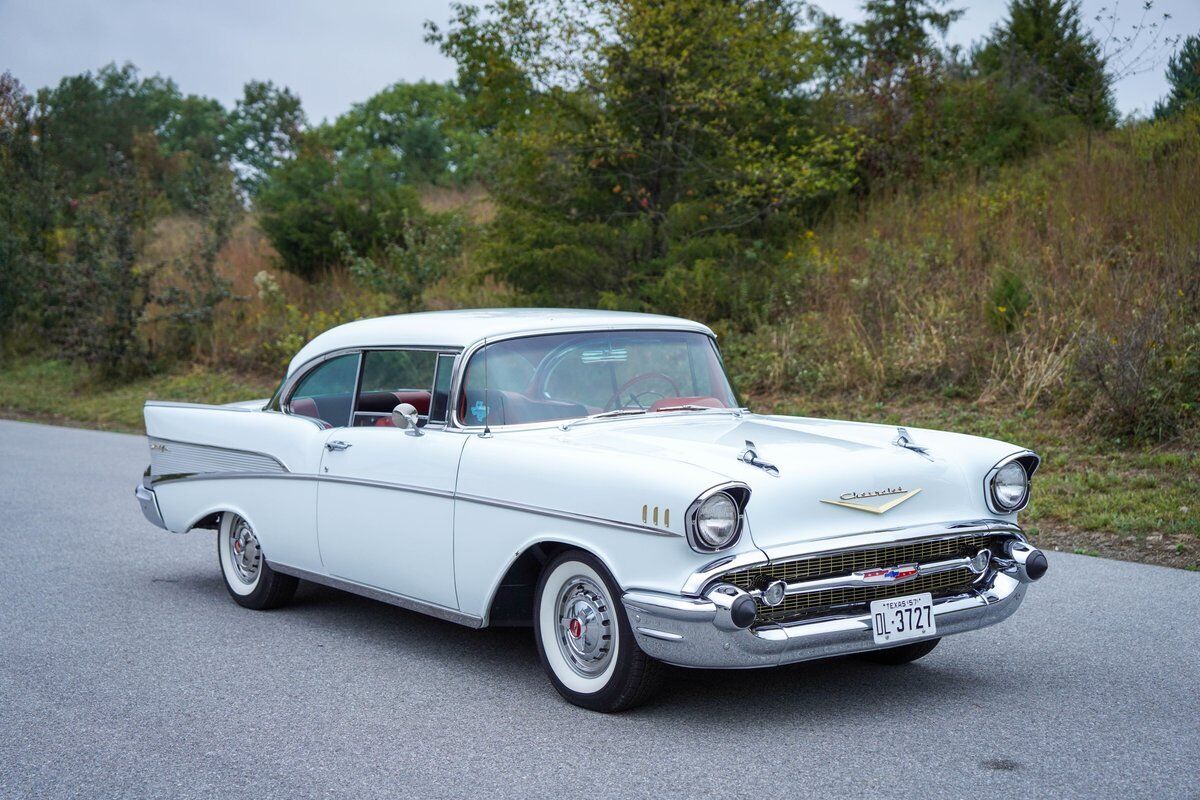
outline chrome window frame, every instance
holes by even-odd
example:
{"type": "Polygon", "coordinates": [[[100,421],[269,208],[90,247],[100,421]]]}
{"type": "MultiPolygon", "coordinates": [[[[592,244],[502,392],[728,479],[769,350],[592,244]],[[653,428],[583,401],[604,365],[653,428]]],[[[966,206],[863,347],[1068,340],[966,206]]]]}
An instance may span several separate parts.
{"type": "Polygon", "coordinates": [[[340,350],[334,351],[306,362],[302,375],[298,369],[295,379],[285,383],[287,391],[285,395],[281,391],[281,397],[286,396],[286,400],[280,403],[281,411],[291,416],[318,420],[328,426],[330,430],[337,430],[353,426],[357,403],[358,387],[360,382],[363,363],[363,356],[361,350],[354,348],[347,348],[340,350]],[[332,425],[325,420],[297,413],[291,407],[292,400],[295,392],[303,381],[327,362],[348,355],[356,355],[358,360],[356,366],[355,379],[352,390],[350,413],[347,425],[341,426],[332,425]]]}
{"type": "Polygon", "coordinates": [[[351,347],[338,348],[316,356],[303,363],[291,374],[286,377],[264,410],[307,419],[311,418],[294,412],[291,407],[293,395],[298,386],[308,375],[322,364],[335,358],[346,355],[357,354],[359,358],[358,368],[351,408],[350,422],[352,423],[357,412],[357,403],[365,353],[370,351],[403,350],[433,351],[438,355],[454,355],[457,359],[463,348],[455,346],[442,346],[381,344],[379,345],[358,345],[351,347]]]}

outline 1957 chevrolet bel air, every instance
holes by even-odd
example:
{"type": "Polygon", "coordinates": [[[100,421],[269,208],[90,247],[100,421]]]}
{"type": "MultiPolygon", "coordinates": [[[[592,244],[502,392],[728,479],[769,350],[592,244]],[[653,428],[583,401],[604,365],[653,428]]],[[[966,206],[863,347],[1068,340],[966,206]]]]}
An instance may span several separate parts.
{"type": "Polygon", "coordinates": [[[606,712],[632,707],[652,693],[662,664],[746,669],[851,653],[898,665],[929,653],[943,636],[989,626],[1011,615],[1048,564],[1016,525],[1040,458],[1017,446],[978,437],[869,424],[755,414],[738,406],[710,329],[696,322],[654,315],[541,309],[439,312],[363,320],[329,330],[299,350],[273,398],[221,407],[149,401],[145,408],[151,463],[135,493],[148,520],[172,532],[215,528],[220,569],[233,600],[250,609],[268,609],[286,602],[303,578],[467,625],[532,624],[540,659],[555,688],[572,703],[606,712]]]}

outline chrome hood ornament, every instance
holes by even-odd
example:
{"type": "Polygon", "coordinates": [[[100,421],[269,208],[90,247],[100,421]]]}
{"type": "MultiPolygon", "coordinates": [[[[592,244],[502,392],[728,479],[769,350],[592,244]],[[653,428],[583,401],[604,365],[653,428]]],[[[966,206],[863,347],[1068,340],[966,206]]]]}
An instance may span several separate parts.
{"type": "Polygon", "coordinates": [[[773,464],[765,461],[759,458],[756,447],[753,441],[749,440],[745,440],[746,448],[739,454],[738,459],[747,464],[761,469],[771,476],[778,477],[780,473],[779,469],[773,464]]]}
{"type": "Polygon", "coordinates": [[[928,448],[916,444],[913,438],[906,428],[901,426],[897,428],[898,436],[891,443],[897,446],[904,448],[914,452],[932,461],[934,459],[928,453],[928,448]]]}

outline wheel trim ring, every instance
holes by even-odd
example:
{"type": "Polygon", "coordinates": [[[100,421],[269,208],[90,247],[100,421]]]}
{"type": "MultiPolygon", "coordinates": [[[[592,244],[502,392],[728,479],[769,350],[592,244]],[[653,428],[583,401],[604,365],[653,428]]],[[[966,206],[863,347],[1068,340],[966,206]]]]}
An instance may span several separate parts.
{"type": "Polygon", "coordinates": [[[566,581],[558,594],[556,636],[558,646],[565,662],[575,673],[584,678],[595,678],[604,673],[612,657],[613,621],[610,614],[611,608],[605,593],[591,578],[576,574],[566,581]]]}
{"type": "Polygon", "coordinates": [[[228,552],[230,563],[237,578],[247,586],[255,584],[261,569],[262,558],[261,549],[256,536],[247,522],[239,516],[231,525],[228,542],[228,552]]]}

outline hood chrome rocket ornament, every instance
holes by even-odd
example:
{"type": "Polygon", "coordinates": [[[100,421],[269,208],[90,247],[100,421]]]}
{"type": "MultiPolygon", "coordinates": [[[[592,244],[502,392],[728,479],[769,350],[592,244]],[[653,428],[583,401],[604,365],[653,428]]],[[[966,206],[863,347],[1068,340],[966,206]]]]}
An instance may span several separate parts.
{"type": "Polygon", "coordinates": [[[916,444],[913,438],[904,426],[897,427],[898,437],[893,440],[892,444],[912,451],[932,461],[934,459],[928,453],[928,448],[916,444]]]}
{"type": "Polygon", "coordinates": [[[778,477],[780,473],[778,468],[774,465],[759,458],[756,451],[756,447],[752,441],[745,440],[746,449],[739,454],[738,459],[747,464],[761,469],[771,476],[778,477]]]}

